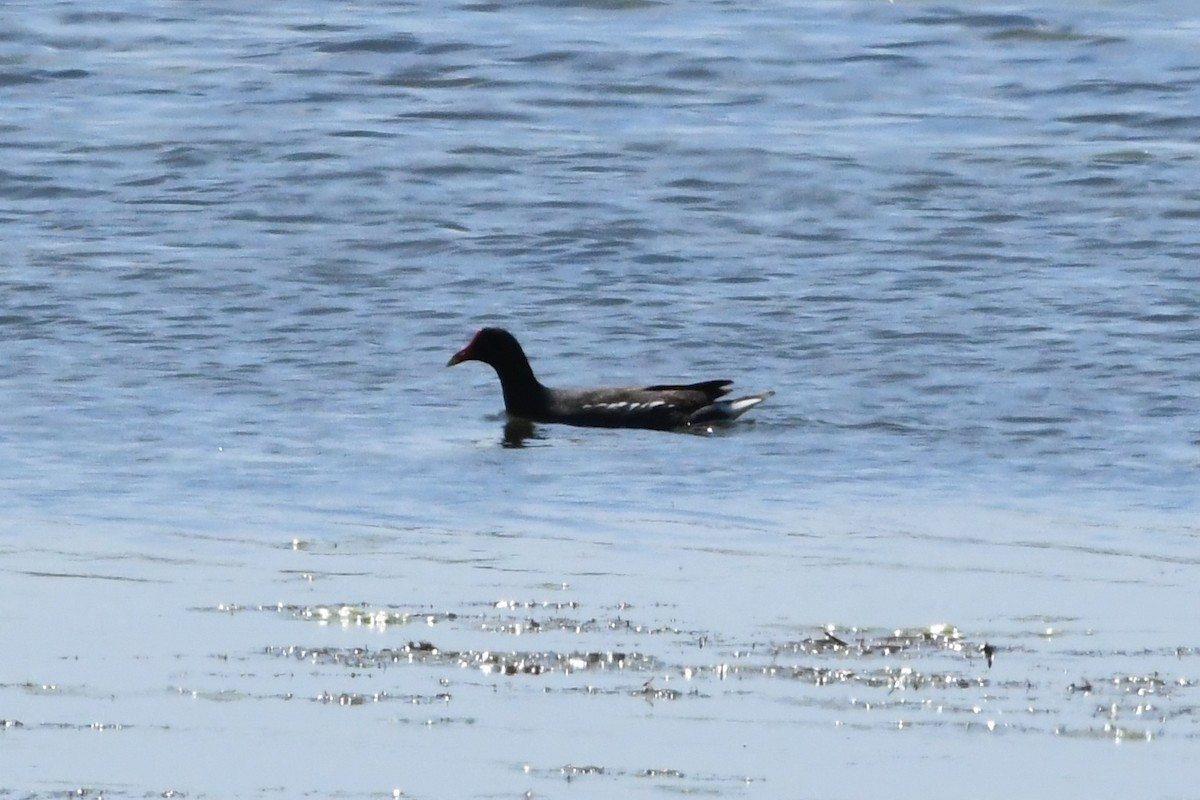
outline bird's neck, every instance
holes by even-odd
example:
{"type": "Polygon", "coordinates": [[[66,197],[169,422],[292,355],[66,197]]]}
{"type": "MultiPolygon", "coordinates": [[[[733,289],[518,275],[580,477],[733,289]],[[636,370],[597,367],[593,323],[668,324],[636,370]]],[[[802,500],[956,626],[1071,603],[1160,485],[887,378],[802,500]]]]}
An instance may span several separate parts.
{"type": "Polygon", "coordinates": [[[526,359],[515,362],[511,362],[496,370],[501,382],[506,409],[512,415],[529,418],[534,416],[546,406],[546,388],[537,379],[526,359]]]}

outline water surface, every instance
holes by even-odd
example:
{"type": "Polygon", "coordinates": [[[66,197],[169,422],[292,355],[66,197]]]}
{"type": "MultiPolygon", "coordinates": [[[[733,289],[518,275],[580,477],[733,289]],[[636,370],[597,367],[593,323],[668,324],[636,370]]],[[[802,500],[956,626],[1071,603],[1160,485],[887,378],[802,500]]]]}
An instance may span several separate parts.
{"type": "Polygon", "coordinates": [[[1195,782],[1197,525],[1200,365],[1197,13],[1186,2],[1096,3],[1071,6],[835,2],[751,5],[646,3],[297,4],[267,12],[233,3],[14,6],[0,44],[0,225],[9,254],[0,270],[0,463],[4,665],[0,672],[0,796],[568,796],[858,797],[881,788],[903,796],[1062,796],[1083,790],[1182,798],[1195,782]],[[732,378],[742,390],[778,392],[736,429],[698,436],[543,427],[521,448],[505,448],[499,386],[485,366],[442,367],[482,324],[513,329],[545,382],[564,386],[732,378]]]}

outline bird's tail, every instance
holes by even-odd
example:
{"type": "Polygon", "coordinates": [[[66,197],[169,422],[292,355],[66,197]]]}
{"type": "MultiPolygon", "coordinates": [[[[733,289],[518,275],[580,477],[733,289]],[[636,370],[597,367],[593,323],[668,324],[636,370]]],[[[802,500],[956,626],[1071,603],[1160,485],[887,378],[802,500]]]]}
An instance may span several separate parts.
{"type": "Polygon", "coordinates": [[[732,421],[775,394],[772,390],[765,392],[728,400],[719,400],[694,412],[689,419],[689,424],[732,421]]]}

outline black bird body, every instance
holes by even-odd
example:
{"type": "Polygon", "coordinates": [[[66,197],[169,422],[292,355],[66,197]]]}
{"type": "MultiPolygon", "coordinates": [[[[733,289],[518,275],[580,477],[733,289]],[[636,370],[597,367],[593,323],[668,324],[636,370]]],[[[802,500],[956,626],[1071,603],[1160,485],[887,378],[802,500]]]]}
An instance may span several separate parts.
{"type": "Polygon", "coordinates": [[[768,392],[730,400],[721,399],[731,391],[732,380],[714,380],[682,385],[659,385],[637,388],[557,389],[544,386],[537,379],[521,346],[511,334],[500,328],[484,328],[461,350],[450,359],[448,367],[472,359],[492,365],[500,379],[507,414],[511,417],[541,423],[559,423],[579,426],[668,430],[684,429],[692,425],[730,421],[772,395],[768,392]]]}

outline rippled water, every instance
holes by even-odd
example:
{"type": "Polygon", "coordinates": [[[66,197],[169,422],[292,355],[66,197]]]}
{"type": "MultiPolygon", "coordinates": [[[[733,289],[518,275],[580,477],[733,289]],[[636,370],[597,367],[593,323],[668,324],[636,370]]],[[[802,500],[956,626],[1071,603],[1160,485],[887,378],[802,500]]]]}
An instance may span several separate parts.
{"type": "Polygon", "coordinates": [[[3,554],[0,796],[368,796],[671,795],[855,797],[884,784],[904,796],[969,791],[1043,796],[1098,790],[1182,797],[1197,776],[1184,755],[1196,740],[1196,479],[1200,458],[1200,56],[1200,17],[1189,2],[1092,2],[1063,7],[864,2],[747,5],[650,3],[294,4],[33,4],[0,11],[0,228],[8,253],[0,268],[0,550],[3,554]],[[777,395],[736,428],[709,437],[545,427],[521,449],[504,448],[500,388],[483,366],[442,367],[483,323],[512,328],[551,386],[726,378],[777,395]]]}

